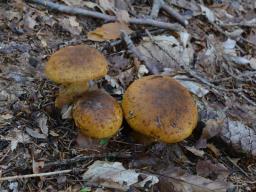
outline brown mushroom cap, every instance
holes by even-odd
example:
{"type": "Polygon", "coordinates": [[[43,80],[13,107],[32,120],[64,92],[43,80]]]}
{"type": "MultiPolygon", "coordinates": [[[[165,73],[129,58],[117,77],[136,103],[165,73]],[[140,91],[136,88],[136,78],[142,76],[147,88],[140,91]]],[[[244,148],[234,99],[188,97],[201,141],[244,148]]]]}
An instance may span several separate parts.
{"type": "Polygon", "coordinates": [[[66,83],[83,82],[87,80],[92,80],[100,78],[106,75],[108,70],[108,66],[107,61],[103,55],[99,51],[94,48],[89,47],[85,45],[77,45],[75,46],[69,46],[61,49],[54,53],[50,58],[48,62],[45,67],[45,72],[47,77],[51,80],[57,83],[66,83]]]}
{"type": "Polygon", "coordinates": [[[196,126],[198,118],[197,108],[192,97],[185,87],[184,87],[177,81],[167,76],[155,75],[151,75],[135,81],[129,86],[123,97],[122,105],[125,118],[128,123],[134,130],[146,135],[167,143],[173,143],[178,142],[188,137],[196,126]]]}
{"type": "Polygon", "coordinates": [[[119,104],[115,99],[105,92],[101,90],[96,90],[94,91],[90,91],[85,93],[83,97],[78,100],[74,106],[73,111],[73,118],[77,127],[78,126],[83,134],[89,137],[101,139],[99,138],[108,138],[112,136],[117,133],[122,124],[123,117],[122,110],[119,104]]]}

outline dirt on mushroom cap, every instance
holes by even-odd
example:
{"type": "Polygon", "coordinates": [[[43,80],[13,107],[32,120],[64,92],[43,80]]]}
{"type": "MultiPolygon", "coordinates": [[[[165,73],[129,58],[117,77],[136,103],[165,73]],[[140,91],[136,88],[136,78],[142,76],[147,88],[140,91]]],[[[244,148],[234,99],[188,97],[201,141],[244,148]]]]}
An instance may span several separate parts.
{"type": "Polygon", "coordinates": [[[48,62],[45,67],[45,72],[47,77],[51,80],[57,83],[71,83],[84,81],[89,80],[97,79],[102,77],[107,74],[108,68],[107,60],[105,58],[97,49],[84,45],[78,45],[74,46],[69,46],[61,49],[54,53],[50,58],[48,62]]]}
{"type": "Polygon", "coordinates": [[[94,91],[86,92],[83,97],[78,100],[75,105],[73,111],[73,116],[76,126],[80,128],[81,132],[82,133],[87,136],[95,138],[107,138],[112,136],[117,133],[122,124],[123,116],[121,107],[115,99],[105,92],[101,90],[96,90],[94,91]]]}
{"type": "Polygon", "coordinates": [[[191,134],[197,123],[198,117],[197,109],[192,97],[188,91],[179,83],[175,80],[167,76],[153,75],[138,79],[128,87],[123,99],[122,105],[125,118],[129,125],[135,130],[141,133],[155,138],[163,142],[172,143],[178,142],[186,138],[191,134]]]}

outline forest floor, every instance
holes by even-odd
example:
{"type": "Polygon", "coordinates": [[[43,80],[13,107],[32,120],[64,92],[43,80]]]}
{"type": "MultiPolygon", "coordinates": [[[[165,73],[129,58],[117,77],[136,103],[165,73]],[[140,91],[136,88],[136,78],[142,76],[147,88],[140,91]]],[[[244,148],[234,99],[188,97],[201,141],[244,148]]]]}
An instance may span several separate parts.
{"type": "Polygon", "coordinates": [[[56,3],[70,7],[78,7],[112,17],[107,22],[99,18],[99,15],[87,16],[71,13],[50,9],[47,3],[40,5],[40,0],[28,1],[17,0],[9,1],[0,1],[0,191],[26,192],[31,191],[82,191],[158,191],[162,192],[213,191],[256,191],[256,14],[256,3],[252,0],[238,0],[234,1],[222,0],[174,0],[162,2],[160,12],[151,14],[153,5],[152,1],[114,0],[103,1],[67,0],[53,1],[56,3]],[[109,61],[109,71],[107,76],[97,81],[97,86],[105,90],[120,102],[127,88],[134,80],[150,74],[164,74],[175,78],[191,92],[197,104],[200,118],[197,126],[191,137],[176,144],[166,144],[158,142],[149,143],[138,141],[134,138],[133,132],[125,122],[117,135],[108,140],[101,140],[94,143],[83,138],[70,117],[70,107],[65,107],[61,110],[55,108],[54,101],[60,87],[46,78],[44,72],[44,67],[51,55],[60,48],[83,43],[99,50],[109,61]],[[125,177],[117,173],[119,180],[110,174],[117,165],[110,162],[120,162],[124,166],[121,172],[129,171],[125,177]],[[86,179],[84,175],[92,164],[96,167],[91,177],[86,179]],[[108,172],[99,172],[103,165],[109,166],[108,172]],[[163,25],[155,24],[151,21],[162,21],[163,25]],[[111,27],[106,23],[114,23],[111,27]],[[173,12],[179,15],[173,16],[173,12]],[[136,22],[133,18],[139,18],[136,22]],[[124,32],[122,37],[120,30],[124,32]]]}

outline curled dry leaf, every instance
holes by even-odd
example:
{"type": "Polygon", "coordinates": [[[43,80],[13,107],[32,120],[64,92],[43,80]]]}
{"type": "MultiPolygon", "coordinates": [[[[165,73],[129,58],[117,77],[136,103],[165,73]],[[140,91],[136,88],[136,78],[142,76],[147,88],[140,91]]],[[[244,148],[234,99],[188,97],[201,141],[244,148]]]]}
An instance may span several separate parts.
{"type": "Polygon", "coordinates": [[[117,20],[121,23],[128,23],[130,18],[129,19],[129,15],[127,11],[125,10],[120,10],[116,12],[117,20]]]}
{"type": "Polygon", "coordinates": [[[46,115],[45,114],[41,114],[43,115],[40,115],[38,119],[37,118],[38,125],[44,135],[48,136],[48,133],[49,129],[47,123],[48,120],[46,115]]]}
{"type": "Polygon", "coordinates": [[[184,192],[226,192],[230,187],[231,189],[232,185],[223,180],[221,181],[216,181],[208,179],[205,178],[197,175],[192,175],[188,173],[184,170],[177,167],[171,167],[173,168],[168,168],[164,170],[160,173],[161,175],[159,183],[160,191],[163,192],[175,191],[184,192]]]}
{"type": "Polygon", "coordinates": [[[115,23],[111,23],[105,24],[98,28],[93,31],[90,31],[88,34],[88,39],[94,41],[99,41],[114,40],[120,38],[121,34],[121,31],[124,31],[129,34],[133,32],[132,31],[127,24],[122,23],[118,22],[113,22],[115,23]]]}
{"type": "Polygon", "coordinates": [[[115,11],[115,0],[99,0],[99,4],[100,6],[104,11],[108,11],[115,12],[114,9],[115,11]]]}
{"type": "Polygon", "coordinates": [[[161,66],[162,69],[167,68],[174,68],[181,64],[184,65],[189,65],[193,59],[194,51],[191,45],[188,40],[189,38],[187,35],[183,34],[181,39],[180,41],[173,36],[161,35],[157,36],[145,37],[138,47],[140,51],[146,58],[149,63],[153,62],[158,65],[161,66]],[[186,47],[182,46],[184,45],[188,45],[186,47]]]}
{"type": "Polygon", "coordinates": [[[216,175],[218,179],[225,180],[226,180],[227,176],[229,175],[229,171],[228,170],[223,164],[219,163],[213,163],[209,160],[199,160],[196,165],[196,171],[198,175],[205,177],[213,176],[214,173],[216,175]]]}
{"type": "Polygon", "coordinates": [[[183,75],[181,76],[182,75],[178,75],[173,78],[177,80],[192,93],[198,96],[198,97],[202,97],[209,93],[209,90],[201,84],[198,83],[193,81],[188,77],[183,75]]]}
{"type": "Polygon", "coordinates": [[[81,31],[82,33],[82,28],[78,22],[77,21],[75,16],[69,16],[68,18],[60,19],[59,18],[59,23],[62,27],[65,30],[69,32],[74,35],[80,35],[81,31]]]}
{"type": "Polygon", "coordinates": [[[203,157],[205,153],[203,152],[205,151],[197,149],[193,146],[192,147],[188,146],[185,146],[186,149],[195,155],[199,157],[203,157]]]}
{"type": "Polygon", "coordinates": [[[95,161],[88,169],[83,175],[83,179],[90,183],[96,184],[102,186],[123,191],[127,191],[132,186],[143,188],[148,188],[154,185],[159,181],[157,177],[155,175],[140,173],[138,173],[134,170],[129,169],[125,169],[122,164],[123,163],[117,162],[113,162],[95,161]]]}
{"type": "Polygon", "coordinates": [[[196,147],[199,148],[206,148],[207,146],[207,140],[215,136],[221,132],[222,127],[224,124],[224,120],[222,119],[214,120],[216,119],[209,119],[206,123],[206,125],[203,130],[202,134],[200,138],[197,142],[196,147]]]}
{"type": "Polygon", "coordinates": [[[44,134],[39,133],[37,130],[34,130],[30,128],[26,128],[26,132],[32,137],[38,139],[45,139],[48,137],[44,134]]]}
{"type": "Polygon", "coordinates": [[[12,130],[5,136],[0,135],[0,139],[2,140],[11,141],[11,150],[14,151],[17,147],[18,143],[27,144],[25,143],[30,143],[31,141],[29,135],[28,135],[21,130],[20,130],[16,128],[15,128],[12,130]]]}

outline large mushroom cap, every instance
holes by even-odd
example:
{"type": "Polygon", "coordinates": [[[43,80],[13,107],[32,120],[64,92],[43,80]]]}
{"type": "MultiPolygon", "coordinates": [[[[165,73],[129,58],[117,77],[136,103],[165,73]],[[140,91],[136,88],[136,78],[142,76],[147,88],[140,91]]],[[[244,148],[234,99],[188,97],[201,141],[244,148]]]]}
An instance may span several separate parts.
{"type": "Polygon", "coordinates": [[[75,46],[69,46],[61,49],[54,53],[50,58],[45,68],[45,72],[47,77],[51,80],[57,83],[71,83],[84,81],[96,79],[100,78],[106,75],[108,69],[107,65],[107,61],[103,55],[99,51],[94,48],[89,47],[85,45],[77,45],[75,46]]]}
{"type": "Polygon", "coordinates": [[[178,142],[186,138],[191,134],[197,123],[198,117],[197,108],[190,93],[177,81],[167,76],[155,75],[147,76],[133,82],[128,88],[123,98],[122,105],[125,118],[130,126],[136,131],[164,142],[169,143],[173,143],[178,142]]]}
{"type": "Polygon", "coordinates": [[[112,136],[117,133],[122,124],[123,115],[121,107],[115,99],[105,92],[100,90],[96,90],[94,91],[86,92],[83,97],[78,100],[75,105],[73,109],[73,118],[77,127],[79,127],[83,134],[89,137],[101,139],[99,138],[108,138],[112,136]]]}

